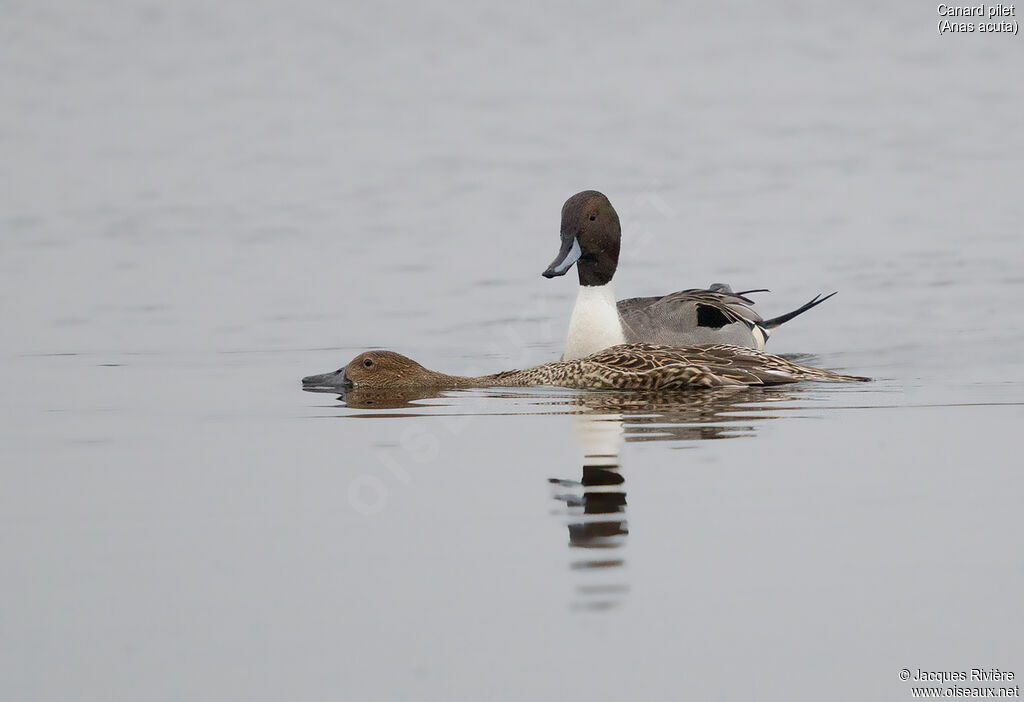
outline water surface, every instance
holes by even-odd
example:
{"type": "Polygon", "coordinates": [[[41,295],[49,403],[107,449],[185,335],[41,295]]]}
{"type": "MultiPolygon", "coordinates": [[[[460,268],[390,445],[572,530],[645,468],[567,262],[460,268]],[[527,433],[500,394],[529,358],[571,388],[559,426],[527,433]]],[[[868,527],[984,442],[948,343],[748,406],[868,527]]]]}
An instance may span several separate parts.
{"type": "Polygon", "coordinates": [[[185,2],[163,7],[125,0],[99,9],[72,3],[14,3],[0,25],[0,96],[2,365],[0,695],[9,700],[342,699],[906,699],[898,670],[997,667],[1024,675],[1019,449],[1024,373],[1020,183],[1024,174],[1019,39],[1003,36],[937,37],[932,5],[835,11],[789,3],[717,9],[666,5],[435,6],[185,2]],[[367,347],[394,348],[439,371],[475,375],[557,358],[576,284],[539,277],[557,249],[559,208],[568,195],[596,187],[613,199],[625,226],[618,295],[639,296],[718,282],[773,290],[759,303],[767,317],[790,310],[821,291],[841,294],[777,331],[769,350],[877,379],[866,386],[815,384],[662,400],[546,389],[458,391],[434,397],[357,398],[301,392],[300,377],[340,366],[367,347]]]}

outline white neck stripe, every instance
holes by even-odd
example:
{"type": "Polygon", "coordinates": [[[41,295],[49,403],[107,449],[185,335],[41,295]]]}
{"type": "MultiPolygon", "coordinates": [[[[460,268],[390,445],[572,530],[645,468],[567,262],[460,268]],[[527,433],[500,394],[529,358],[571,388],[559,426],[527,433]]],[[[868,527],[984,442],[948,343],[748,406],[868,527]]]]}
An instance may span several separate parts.
{"type": "Polygon", "coordinates": [[[618,312],[614,293],[610,283],[602,286],[581,286],[577,298],[570,320],[563,360],[570,360],[584,357],[614,345],[625,343],[625,338],[618,312]]]}

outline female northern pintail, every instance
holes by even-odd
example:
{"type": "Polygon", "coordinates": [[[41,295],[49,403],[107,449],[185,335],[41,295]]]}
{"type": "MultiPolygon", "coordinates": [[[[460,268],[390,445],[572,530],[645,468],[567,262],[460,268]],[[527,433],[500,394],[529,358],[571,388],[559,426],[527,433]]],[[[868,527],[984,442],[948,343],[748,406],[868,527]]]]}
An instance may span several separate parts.
{"type": "Polygon", "coordinates": [[[578,193],[567,200],[562,208],[561,247],[557,256],[543,275],[548,278],[564,275],[576,263],[580,288],[571,318],[562,360],[577,359],[607,347],[626,342],[680,345],[719,343],[763,349],[771,330],[835,295],[818,296],[792,312],[766,320],[751,308],[754,302],[745,296],[758,290],[734,293],[728,285],[716,284],[707,289],[690,289],[658,297],[631,298],[616,302],[611,284],[618,262],[621,234],[619,218],[607,197],[599,192],[590,190],[578,193]]]}
{"type": "Polygon", "coordinates": [[[608,348],[584,358],[548,363],[521,370],[514,370],[478,377],[453,376],[429,370],[412,360],[392,351],[367,351],[357,356],[346,366],[334,372],[303,378],[303,386],[395,390],[418,388],[502,387],[547,385],[578,389],[665,391],[726,386],[774,385],[806,380],[865,381],[869,378],[846,375],[801,365],[756,349],[720,344],[681,347],[646,344],[622,344],[608,348]]]}

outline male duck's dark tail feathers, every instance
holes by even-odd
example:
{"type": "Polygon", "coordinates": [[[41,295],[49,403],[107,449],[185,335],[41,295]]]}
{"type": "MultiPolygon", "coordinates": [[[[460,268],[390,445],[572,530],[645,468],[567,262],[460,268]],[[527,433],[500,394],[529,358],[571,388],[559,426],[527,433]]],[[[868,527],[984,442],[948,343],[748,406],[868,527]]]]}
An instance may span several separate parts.
{"type": "Polygon", "coordinates": [[[824,302],[839,292],[837,291],[823,297],[819,295],[795,310],[777,317],[765,320],[758,325],[768,329],[773,329],[818,305],[824,302]]]}

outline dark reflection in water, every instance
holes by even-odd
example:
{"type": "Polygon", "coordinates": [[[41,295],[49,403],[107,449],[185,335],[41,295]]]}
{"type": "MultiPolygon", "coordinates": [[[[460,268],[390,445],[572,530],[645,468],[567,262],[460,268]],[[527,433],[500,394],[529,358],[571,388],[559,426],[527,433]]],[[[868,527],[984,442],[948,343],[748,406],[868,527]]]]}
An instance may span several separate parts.
{"type": "Polygon", "coordinates": [[[558,488],[553,497],[564,505],[562,515],[566,518],[570,550],[570,570],[584,571],[577,586],[573,609],[602,610],[617,606],[628,591],[628,585],[622,581],[623,557],[611,557],[610,551],[623,549],[627,535],[625,478],[620,471],[619,459],[622,425],[615,414],[576,414],[572,418],[577,439],[583,450],[581,479],[550,478],[549,482],[558,488]]]}
{"type": "MultiPolygon", "coordinates": [[[[568,569],[576,580],[571,608],[580,611],[605,611],[622,605],[628,595],[625,552],[628,539],[626,474],[622,471],[621,448],[624,442],[668,441],[683,448],[697,441],[752,437],[761,422],[782,416],[781,410],[798,410],[813,384],[771,388],[727,388],[658,395],[639,393],[593,392],[555,394],[494,389],[475,395],[452,391],[382,391],[350,390],[338,396],[344,407],[360,410],[407,410],[400,412],[375,411],[346,415],[353,418],[389,418],[438,416],[437,407],[450,409],[439,416],[495,414],[489,403],[499,398],[517,400],[518,410],[510,413],[568,415],[581,451],[581,460],[569,473],[549,478],[553,498],[560,507],[554,513],[566,523],[569,550],[568,569]]],[[[307,391],[339,394],[337,390],[307,388],[307,391]]]]}
{"type": "MultiPolygon", "coordinates": [[[[416,389],[382,390],[352,389],[342,391],[336,388],[304,387],[303,391],[310,392],[337,395],[344,405],[356,409],[387,409],[420,408],[433,405],[430,403],[419,402],[426,399],[444,399],[443,395],[437,389],[429,390],[416,389]]],[[[392,413],[386,416],[419,416],[418,413],[405,415],[392,413]]]]}
{"type": "Polygon", "coordinates": [[[624,551],[628,534],[626,480],[621,468],[621,445],[625,442],[654,441],[690,442],[700,440],[736,438],[753,435],[758,422],[779,416],[766,411],[764,404],[794,399],[796,393],[758,389],[718,390],[662,395],[631,393],[584,393],[564,400],[564,407],[571,411],[576,438],[582,450],[581,479],[551,478],[550,482],[561,489],[553,497],[564,504],[570,547],[570,570],[579,571],[572,608],[581,611],[604,611],[621,605],[630,590],[625,578],[625,557],[609,557],[609,550],[624,551]]]}

